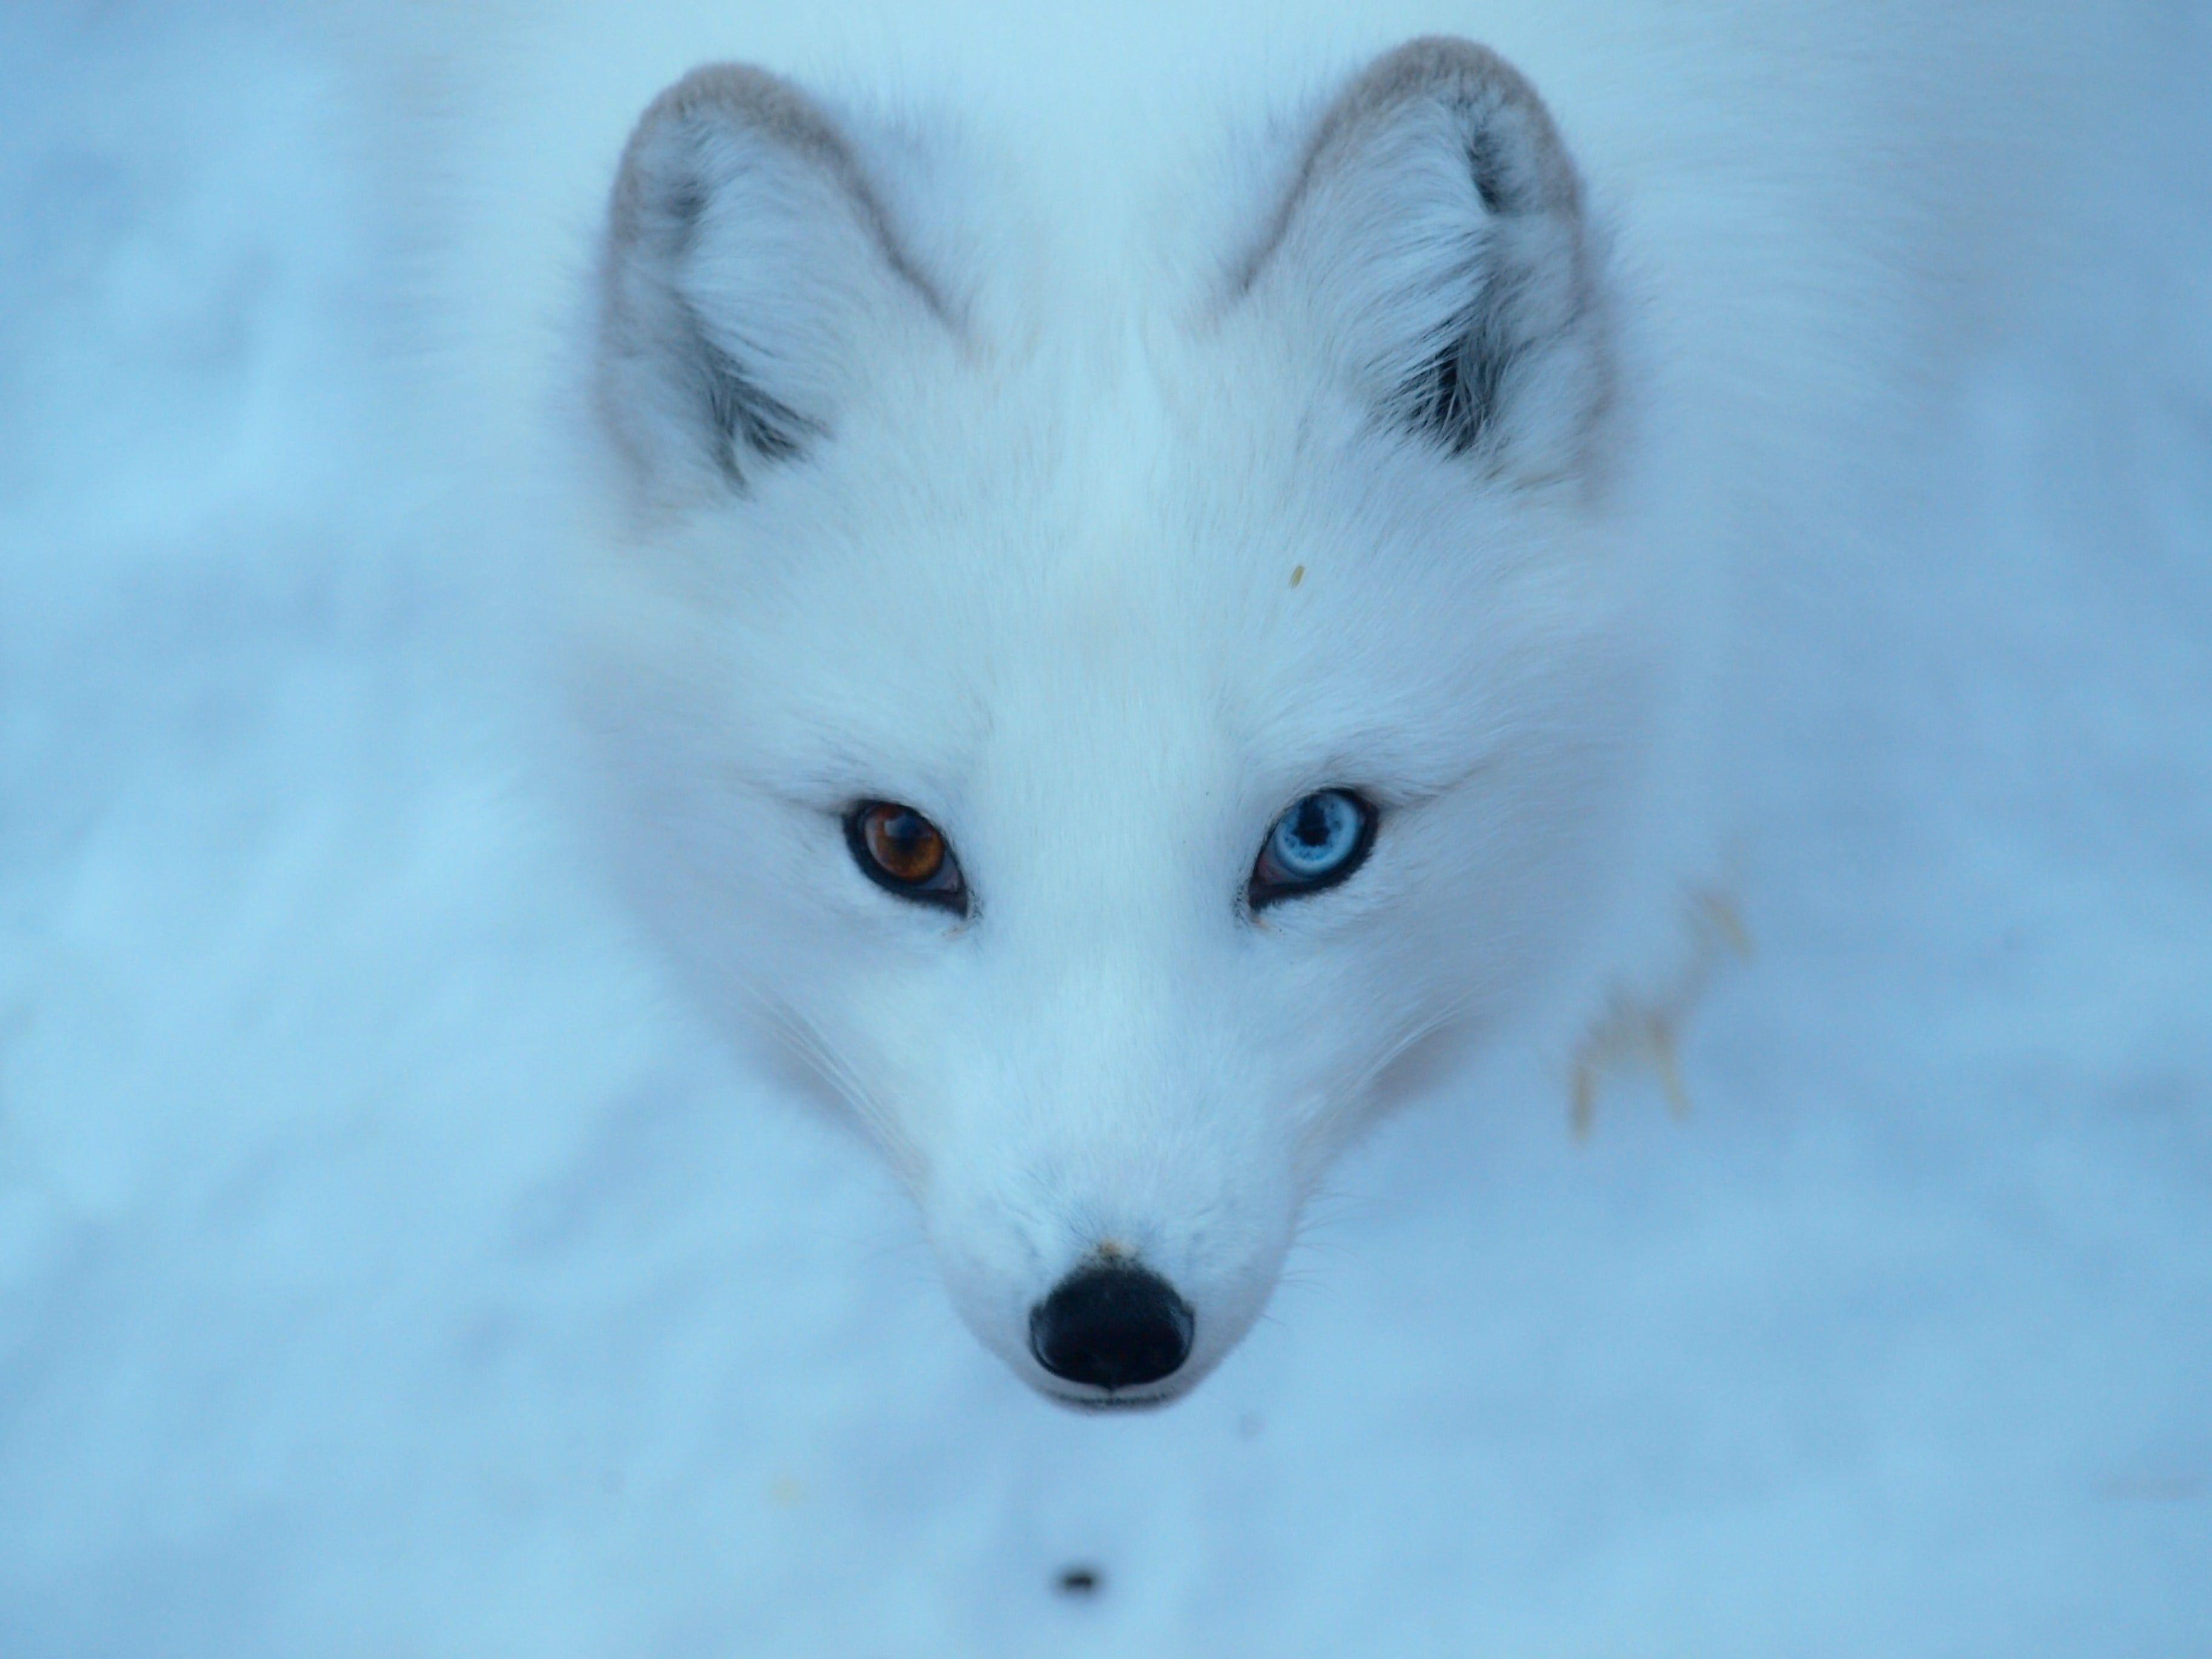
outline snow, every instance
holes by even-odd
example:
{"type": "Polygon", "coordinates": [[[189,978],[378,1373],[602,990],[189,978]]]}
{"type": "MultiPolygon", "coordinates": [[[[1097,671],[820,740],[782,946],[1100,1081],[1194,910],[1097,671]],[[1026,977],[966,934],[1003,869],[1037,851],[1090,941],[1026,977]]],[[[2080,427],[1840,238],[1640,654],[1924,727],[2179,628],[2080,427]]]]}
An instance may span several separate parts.
{"type": "Polygon", "coordinates": [[[1344,1168],[1267,1322],[1188,1402],[1136,1420],[1079,1419],[1034,1398],[955,1323],[901,1197],[848,1134],[746,1092],[602,897],[537,778],[511,670],[527,646],[495,584],[425,532],[337,67],[272,7],[190,2],[0,10],[0,1655],[2014,1655],[2182,1656],[2212,1650],[2212,299],[2207,31],[2177,9],[2141,85],[2113,88],[2111,142],[2065,185],[2096,257],[2036,289],[1967,377],[1948,447],[1835,581],[1771,596],[1773,645],[1744,768],[1759,782],[1740,895],[1759,951],[1721,982],[1686,1042],[1689,1118],[1633,1090],[1607,1097],[1586,1146],[1538,1092],[1510,1086],[1389,1125],[1344,1168]]]}

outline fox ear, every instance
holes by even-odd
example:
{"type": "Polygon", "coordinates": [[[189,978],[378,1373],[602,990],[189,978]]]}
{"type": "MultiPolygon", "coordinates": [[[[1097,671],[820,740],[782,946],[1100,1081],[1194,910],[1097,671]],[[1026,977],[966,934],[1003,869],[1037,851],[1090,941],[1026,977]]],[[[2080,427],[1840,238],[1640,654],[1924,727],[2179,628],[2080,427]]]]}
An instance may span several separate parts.
{"type": "Polygon", "coordinates": [[[1371,64],[1327,107],[1306,146],[1294,181],[1255,249],[1233,274],[1234,290],[1251,302],[1288,307],[1383,424],[1503,475],[1533,482],[1579,472],[1609,395],[1612,340],[1577,174],[1546,107],[1526,79],[1492,52],[1465,40],[1439,37],[1413,40],[1371,64]]]}
{"type": "Polygon", "coordinates": [[[804,93],[779,78],[750,66],[714,65],[696,70],[661,94],[645,112],[628,144],[610,206],[603,255],[595,380],[597,414],[620,450],[661,495],[689,496],[717,488],[744,491],[757,470],[796,459],[832,435],[839,412],[861,383],[872,360],[898,331],[950,326],[940,293],[906,254],[849,139],[804,93]]]}

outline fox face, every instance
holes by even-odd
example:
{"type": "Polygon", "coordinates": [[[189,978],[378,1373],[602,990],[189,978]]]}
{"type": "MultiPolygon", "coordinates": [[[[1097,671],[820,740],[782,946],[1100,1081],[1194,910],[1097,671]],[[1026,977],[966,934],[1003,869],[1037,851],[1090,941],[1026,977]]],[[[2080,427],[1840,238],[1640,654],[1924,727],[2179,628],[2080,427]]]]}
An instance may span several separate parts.
{"type": "Polygon", "coordinates": [[[1649,643],[1650,557],[1631,535],[1616,295],[1572,163],[1538,96],[1510,66],[1466,42],[1423,40],[1354,76],[1196,249],[1047,258],[1036,224],[985,224],[908,141],[743,67],[697,70],[647,110],[623,157],[608,216],[590,351],[591,462],[573,607],[574,689],[624,882],[705,1004],[746,1047],[858,1119],[915,1194],[955,1304],[984,1343],[1051,1396],[1086,1407],[1154,1404],[1182,1392],[1230,1351],[1268,1299],[1307,1195],[1336,1151],[1432,1057],[1489,1043],[1572,981],[1616,898],[1665,677],[1649,643]]]}

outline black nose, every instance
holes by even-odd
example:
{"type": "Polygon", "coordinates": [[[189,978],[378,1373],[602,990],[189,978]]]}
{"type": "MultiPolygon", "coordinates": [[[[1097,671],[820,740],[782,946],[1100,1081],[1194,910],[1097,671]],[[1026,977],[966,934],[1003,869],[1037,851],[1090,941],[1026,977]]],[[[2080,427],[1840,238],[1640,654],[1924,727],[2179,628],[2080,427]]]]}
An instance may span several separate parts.
{"type": "Polygon", "coordinates": [[[1044,1368],[1059,1377],[1112,1390],[1151,1383],[1175,1373],[1188,1357],[1194,1327],[1193,1311],[1168,1283],[1148,1271],[1124,1266],[1103,1265],[1082,1267],[1064,1279],[1030,1314],[1030,1340],[1033,1352],[1044,1368]]]}

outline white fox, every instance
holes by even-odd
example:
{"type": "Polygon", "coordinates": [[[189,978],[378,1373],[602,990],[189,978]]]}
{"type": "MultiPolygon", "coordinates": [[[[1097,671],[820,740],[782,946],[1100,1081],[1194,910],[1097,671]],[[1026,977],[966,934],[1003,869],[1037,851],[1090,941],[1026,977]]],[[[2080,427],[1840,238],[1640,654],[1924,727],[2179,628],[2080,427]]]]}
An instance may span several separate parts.
{"type": "Polygon", "coordinates": [[[944,13],[848,6],[829,24],[726,19],[722,36],[635,20],[540,55],[525,117],[497,119],[473,222],[480,337],[541,308],[516,256],[568,203],[611,186],[569,352],[508,329],[503,398],[536,362],[575,391],[532,533],[569,545],[568,675],[622,879],[687,978],[743,1048],[855,1114],[914,1191],[955,1302],[980,1339],[1053,1398],[1097,1408],[1171,1400],[1223,1358],[1265,1305],[1316,1180],[1363,1124],[1503,1042],[1539,1045],[1561,1073],[1668,1012],[1697,965],[1696,898],[1712,872],[1703,759],[1735,562],[1804,544],[1840,453],[1861,452],[1909,343],[1881,255],[1933,197],[1869,160],[1868,42],[1934,62],[1900,7],[1714,6],[1692,27],[1677,9],[1390,5],[1350,24],[1237,9],[944,13]],[[848,83],[921,63],[962,113],[923,116],[848,83]],[[1237,43],[1290,33],[1333,67],[1296,76],[1237,43]]]}

